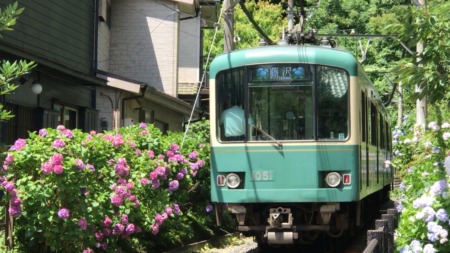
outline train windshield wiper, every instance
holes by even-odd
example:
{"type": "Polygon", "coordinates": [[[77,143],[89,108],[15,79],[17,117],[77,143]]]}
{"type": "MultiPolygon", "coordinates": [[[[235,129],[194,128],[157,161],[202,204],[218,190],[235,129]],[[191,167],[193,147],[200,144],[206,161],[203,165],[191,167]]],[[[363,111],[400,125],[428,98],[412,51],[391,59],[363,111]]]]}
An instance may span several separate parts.
{"type": "Polygon", "coordinates": [[[282,145],[279,141],[263,130],[261,128],[254,126],[254,128],[265,136],[277,143],[278,146],[282,146],[282,145]]]}

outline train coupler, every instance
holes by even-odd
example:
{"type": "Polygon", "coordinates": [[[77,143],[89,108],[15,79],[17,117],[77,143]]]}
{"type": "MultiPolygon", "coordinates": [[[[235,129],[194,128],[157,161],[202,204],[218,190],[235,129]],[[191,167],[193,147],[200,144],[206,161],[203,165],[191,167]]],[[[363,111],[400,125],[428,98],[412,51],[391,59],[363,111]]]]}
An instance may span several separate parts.
{"type": "Polygon", "coordinates": [[[293,244],[294,240],[298,239],[298,234],[295,230],[293,223],[293,217],[290,208],[277,207],[279,208],[272,208],[270,209],[268,221],[269,225],[267,228],[265,236],[267,240],[268,244],[293,244]]]}

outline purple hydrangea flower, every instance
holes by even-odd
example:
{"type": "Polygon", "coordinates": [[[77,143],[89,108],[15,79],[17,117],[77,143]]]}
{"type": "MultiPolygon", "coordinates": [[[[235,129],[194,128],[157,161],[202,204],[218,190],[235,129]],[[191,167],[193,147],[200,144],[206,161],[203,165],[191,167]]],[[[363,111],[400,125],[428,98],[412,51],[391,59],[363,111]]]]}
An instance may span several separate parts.
{"type": "Polygon", "coordinates": [[[64,136],[70,139],[74,137],[74,135],[72,131],[68,129],[64,129],[66,130],[62,130],[62,132],[63,136],[64,136]]]}
{"type": "Polygon", "coordinates": [[[179,184],[178,180],[173,180],[169,182],[169,188],[168,188],[170,192],[172,192],[178,189],[179,185],[179,184]]]}
{"type": "Polygon", "coordinates": [[[174,203],[173,206],[173,211],[175,214],[179,214],[181,212],[180,208],[178,204],[174,203]]]}
{"type": "Polygon", "coordinates": [[[86,220],[83,218],[82,218],[78,220],[78,225],[82,230],[86,230],[87,229],[87,225],[88,225],[86,220]]]}
{"type": "Polygon", "coordinates": [[[19,205],[11,205],[8,209],[10,215],[14,217],[17,217],[21,215],[22,211],[21,206],[19,205]]]}
{"type": "Polygon", "coordinates": [[[208,212],[208,213],[212,211],[213,210],[213,206],[210,204],[208,204],[205,208],[206,212],[208,212]]]}
{"type": "Polygon", "coordinates": [[[178,172],[176,176],[177,180],[182,180],[184,178],[184,174],[180,172],[178,172]]]}
{"type": "Polygon", "coordinates": [[[82,160],[77,158],[76,160],[75,158],[75,167],[79,169],[84,170],[85,168],[85,166],[82,160]]]}
{"type": "Polygon", "coordinates": [[[120,219],[122,224],[128,224],[128,215],[127,214],[123,214],[121,218],[122,219],[120,219]]]}
{"type": "Polygon", "coordinates": [[[447,222],[449,219],[449,218],[448,214],[446,210],[441,208],[442,209],[440,209],[436,212],[436,216],[438,219],[439,220],[443,222],[447,222]]]}
{"type": "Polygon", "coordinates": [[[48,133],[46,129],[40,129],[39,131],[39,135],[43,137],[45,137],[49,134],[48,133]]]}
{"type": "Polygon", "coordinates": [[[191,159],[196,159],[197,158],[198,152],[196,151],[194,151],[190,153],[188,157],[191,159]]]}
{"type": "Polygon", "coordinates": [[[62,219],[68,219],[70,215],[69,210],[66,208],[61,208],[58,212],[58,217],[62,219]]]}
{"type": "Polygon", "coordinates": [[[448,185],[445,179],[442,179],[434,183],[432,187],[431,186],[431,191],[436,195],[441,195],[444,191],[444,190],[448,188],[448,185]]]}
{"type": "Polygon", "coordinates": [[[117,235],[119,235],[123,233],[125,226],[123,224],[117,223],[119,224],[115,224],[112,231],[112,234],[117,235]]]}
{"type": "Polygon", "coordinates": [[[147,128],[147,124],[143,122],[142,121],[139,125],[139,128],[143,129],[147,128]]]}
{"type": "Polygon", "coordinates": [[[127,225],[125,229],[126,232],[131,234],[132,233],[136,232],[135,231],[135,225],[131,223],[127,225]]]}
{"type": "Polygon", "coordinates": [[[153,180],[152,179],[152,184],[151,182],[152,188],[156,189],[160,187],[160,181],[157,179],[153,180]]]}

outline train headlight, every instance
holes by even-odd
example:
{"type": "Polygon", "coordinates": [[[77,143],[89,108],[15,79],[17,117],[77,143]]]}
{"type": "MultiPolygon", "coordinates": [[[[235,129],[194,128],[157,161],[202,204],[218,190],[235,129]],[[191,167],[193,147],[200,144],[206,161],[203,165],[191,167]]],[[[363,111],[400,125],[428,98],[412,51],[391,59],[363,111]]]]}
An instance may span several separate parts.
{"type": "Polygon", "coordinates": [[[339,173],[335,172],[331,172],[326,175],[325,180],[328,186],[331,187],[336,187],[340,184],[341,180],[341,177],[339,173]]]}
{"type": "Polygon", "coordinates": [[[227,175],[226,179],[226,183],[229,188],[236,188],[240,185],[241,181],[240,176],[234,173],[231,173],[227,175]]]}

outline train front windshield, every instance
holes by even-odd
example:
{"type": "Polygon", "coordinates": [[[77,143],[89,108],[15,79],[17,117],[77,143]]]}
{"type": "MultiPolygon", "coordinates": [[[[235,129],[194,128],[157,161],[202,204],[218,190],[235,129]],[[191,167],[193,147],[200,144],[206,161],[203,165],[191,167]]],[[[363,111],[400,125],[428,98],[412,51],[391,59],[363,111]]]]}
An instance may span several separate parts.
{"type": "Polygon", "coordinates": [[[216,79],[216,90],[217,129],[218,139],[223,142],[238,141],[249,141],[253,142],[268,141],[310,140],[343,141],[347,139],[349,132],[349,99],[348,95],[349,79],[347,72],[341,69],[327,66],[292,64],[271,64],[237,68],[225,71],[219,72],[216,79]]]}

